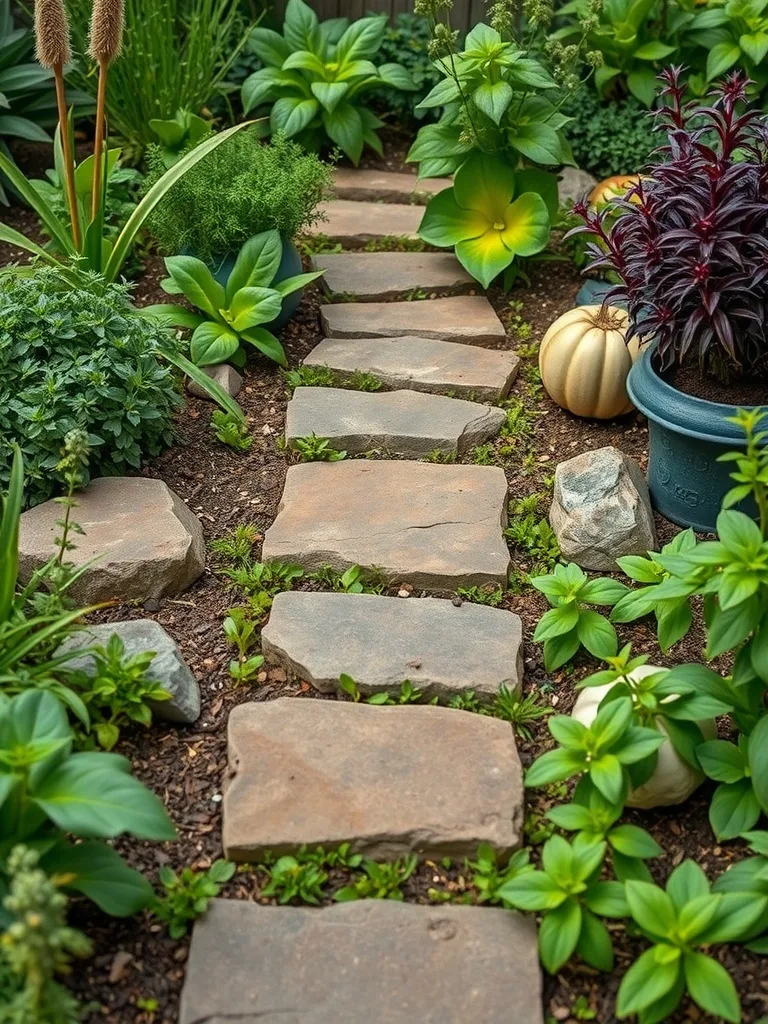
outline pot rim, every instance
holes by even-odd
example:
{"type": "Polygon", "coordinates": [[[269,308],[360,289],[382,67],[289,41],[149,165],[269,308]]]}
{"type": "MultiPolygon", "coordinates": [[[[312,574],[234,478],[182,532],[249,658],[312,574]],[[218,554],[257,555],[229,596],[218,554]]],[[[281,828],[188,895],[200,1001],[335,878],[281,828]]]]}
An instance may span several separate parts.
{"type": "Polygon", "coordinates": [[[627,381],[627,391],[635,406],[650,420],[675,433],[711,443],[729,445],[735,442],[742,448],[745,444],[743,434],[736,424],[728,422],[727,417],[733,416],[741,408],[750,409],[765,408],[768,412],[768,399],[764,406],[752,406],[714,402],[687,394],[677,389],[663,379],[653,364],[658,342],[653,341],[646,345],[630,370],[627,381]],[[695,424],[700,424],[707,429],[696,429],[695,424]]]}

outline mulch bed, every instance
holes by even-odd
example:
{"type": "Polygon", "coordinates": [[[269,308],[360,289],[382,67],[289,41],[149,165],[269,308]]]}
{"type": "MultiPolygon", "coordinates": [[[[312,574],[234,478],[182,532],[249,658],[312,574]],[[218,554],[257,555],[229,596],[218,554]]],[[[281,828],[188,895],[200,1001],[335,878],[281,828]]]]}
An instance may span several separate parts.
{"type": "MultiPolygon", "coordinates": [[[[178,830],[178,843],[157,844],[121,839],[115,845],[156,884],[160,866],[204,868],[221,855],[221,796],[226,774],[226,724],[230,709],[240,702],[288,696],[317,699],[307,684],[287,679],[282,669],[267,669],[254,685],[235,687],[226,670],[232,653],[222,634],[221,621],[234,599],[216,573],[213,557],[205,573],[186,594],[145,607],[127,606],[111,609],[102,619],[155,617],[176,641],[201,685],[203,712],[195,727],[177,728],[158,723],[147,730],[124,731],[118,750],[130,759],[135,773],[163,799],[178,830]]],[[[190,397],[178,420],[176,445],[141,469],[143,474],[162,478],[200,517],[207,541],[225,535],[240,523],[254,523],[262,534],[274,520],[291,456],[279,447],[288,397],[280,370],[264,360],[251,359],[239,401],[248,418],[254,441],[251,451],[240,454],[218,443],[210,431],[211,404],[190,397]]],[[[86,902],[73,901],[71,920],[94,940],[94,957],[76,966],[70,984],[81,997],[96,1004],[87,1021],[120,1024],[175,1024],[189,940],[173,941],[147,914],[128,921],[107,919],[86,902]]],[[[639,414],[606,424],[578,420],[556,407],[535,385],[535,374],[525,369],[511,393],[537,412],[531,446],[534,454],[524,469],[518,457],[505,463],[512,499],[544,491],[557,463],[570,455],[612,444],[646,465],[647,430],[639,414]]],[[[659,881],[688,856],[714,877],[744,852],[740,843],[717,846],[706,819],[712,785],[706,784],[682,807],[626,816],[650,830],[666,852],[649,866],[659,881]]],[[[531,286],[516,288],[509,296],[495,289],[489,296],[508,331],[512,348],[540,341],[551,321],[573,305],[580,278],[568,264],[547,264],[533,268],[531,286]],[[530,338],[520,339],[523,323],[531,324],[530,338]]],[[[614,1022],[615,995],[620,978],[644,945],[611,923],[617,954],[617,970],[608,977],[576,962],[553,979],[545,975],[545,1009],[556,1021],[577,1020],[571,1011],[581,995],[600,1024],[614,1022]]],[[[549,676],[530,637],[547,603],[537,591],[527,588],[505,594],[502,606],[522,615],[526,633],[526,693],[537,687],[564,714],[572,708],[575,682],[594,669],[594,662],[580,654],[572,666],[549,676]]],[[[721,949],[721,960],[734,975],[748,1024],[768,1013],[768,963],[736,946],[721,949]]],[[[281,333],[291,366],[295,366],[321,339],[318,323],[319,289],[308,288],[296,318],[281,333]]],[[[662,665],[701,659],[703,635],[694,631],[666,658],[659,656],[653,630],[642,624],[620,628],[620,637],[662,665]]],[[[426,862],[405,886],[406,899],[427,903],[430,886],[461,891],[469,874],[459,864],[448,870],[426,862]]],[[[270,902],[260,895],[264,874],[240,870],[222,892],[226,897],[270,902]]],[[[160,259],[151,258],[133,293],[138,304],[164,300],[158,282],[164,274],[160,259]]],[[[518,743],[526,766],[551,743],[545,723],[535,723],[533,742],[518,743]]],[[[536,789],[528,797],[529,822],[535,823],[551,804],[561,802],[536,789]]],[[[6,221],[27,228],[29,215],[13,209],[6,221]]],[[[705,1019],[695,1007],[688,1006],[674,1021],[705,1019]]],[[[676,530],[657,518],[660,542],[668,540],[676,530]]],[[[390,168],[398,170],[403,148],[394,150],[390,168]]],[[[519,552],[512,551],[517,566],[525,561],[519,552]]],[[[524,367],[535,365],[535,354],[524,360],[524,367]]],[[[1,262],[14,258],[5,246],[1,262]]]]}

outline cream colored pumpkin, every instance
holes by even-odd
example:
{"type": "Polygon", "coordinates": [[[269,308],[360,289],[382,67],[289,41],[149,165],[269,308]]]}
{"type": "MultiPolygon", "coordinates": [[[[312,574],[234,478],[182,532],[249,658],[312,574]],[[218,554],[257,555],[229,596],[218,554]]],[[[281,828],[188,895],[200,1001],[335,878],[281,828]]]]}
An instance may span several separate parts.
{"type": "Polygon", "coordinates": [[[626,378],[639,350],[639,340],[635,338],[627,345],[625,338],[628,317],[626,312],[617,308],[591,305],[574,308],[564,314],[549,327],[541,343],[539,354],[539,366],[542,382],[549,395],[558,405],[576,415],[588,418],[609,419],[629,412],[634,408],[626,392],[626,378]]]}
{"type": "MultiPolygon", "coordinates": [[[[679,804],[688,799],[704,779],[703,774],[696,772],[679,756],[667,737],[658,750],[658,762],[655,772],[647,782],[630,792],[626,806],[641,809],[648,809],[679,804]]],[[[599,705],[611,688],[612,684],[582,689],[577,699],[571,717],[588,726],[592,724],[598,712],[599,705]]],[[[659,666],[643,665],[631,672],[631,678],[638,678],[663,671],[659,666]]],[[[706,739],[713,739],[716,735],[716,724],[712,718],[698,723],[706,739]]],[[[659,722],[660,729],[664,733],[663,723],[659,722]]]]}

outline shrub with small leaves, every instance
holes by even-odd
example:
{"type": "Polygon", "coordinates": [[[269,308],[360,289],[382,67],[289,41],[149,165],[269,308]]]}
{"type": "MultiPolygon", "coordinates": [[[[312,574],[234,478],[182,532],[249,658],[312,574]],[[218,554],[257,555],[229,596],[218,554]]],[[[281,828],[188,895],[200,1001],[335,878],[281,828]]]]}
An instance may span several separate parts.
{"type": "Polygon", "coordinates": [[[351,885],[343,887],[335,893],[335,899],[340,902],[346,902],[367,898],[403,901],[404,896],[401,887],[413,873],[418,863],[416,854],[410,854],[393,862],[377,862],[370,859],[363,860],[361,867],[363,872],[354,879],[351,885]]]}
{"type": "Polygon", "coordinates": [[[205,912],[211,899],[218,895],[223,885],[233,877],[236,867],[233,863],[223,860],[216,860],[208,870],[199,872],[189,867],[183,868],[178,874],[166,865],[162,867],[159,874],[164,893],[155,899],[151,908],[155,917],[167,924],[169,935],[174,939],[180,939],[186,934],[190,923],[194,921],[205,912]]]}

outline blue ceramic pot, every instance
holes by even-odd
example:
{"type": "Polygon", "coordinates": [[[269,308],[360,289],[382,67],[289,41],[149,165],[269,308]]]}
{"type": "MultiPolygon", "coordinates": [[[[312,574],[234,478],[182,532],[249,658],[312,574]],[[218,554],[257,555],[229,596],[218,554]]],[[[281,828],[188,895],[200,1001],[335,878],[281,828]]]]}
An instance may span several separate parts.
{"type": "MultiPolygon", "coordinates": [[[[303,269],[301,257],[296,247],[291,239],[283,239],[282,258],[273,282],[279,282],[302,273],[303,269]]],[[[272,322],[260,325],[270,331],[278,330],[286,324],[296,312],[301,301],[302,289],[287,296],[283,301],[280,314],[272,322]]],[[[221,258],[208,264],[215,279],[224,287],[236,262],[237,252],[230,252],[221,258]]],[[[185,252],[184,255],[196,255],[191,252],[185,252]]]]}
{"type": "MultiPolygon", "coordinates": [[[[685,394],[664,381],[656,369],[656,344],[646,348],[629,373],[626,387],[631,400],[649,421],[649,454],[648,481],[653,504],[664,517],[683,527],[691,527],[700,532],[714,532],[723,497],[734,484],[729,476],[734,464],[717,462],[718,457],[727,452],[745,450],[744,435],[738,426],[727,421],[736,413],[738,406],[711,402],[685,394]]],[[[749,500],[738,507],[752,516],[758,515],[754,503],[749,500]]]]}

